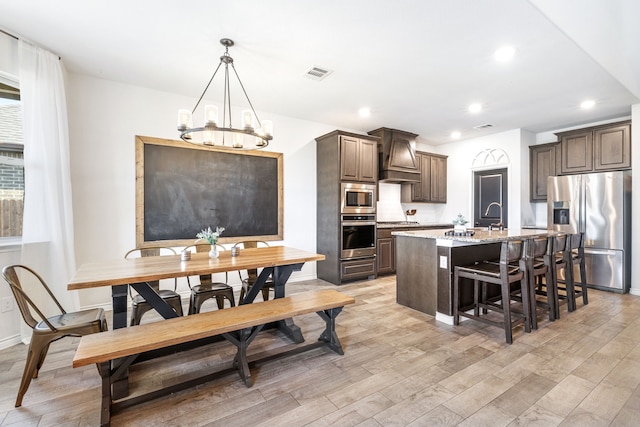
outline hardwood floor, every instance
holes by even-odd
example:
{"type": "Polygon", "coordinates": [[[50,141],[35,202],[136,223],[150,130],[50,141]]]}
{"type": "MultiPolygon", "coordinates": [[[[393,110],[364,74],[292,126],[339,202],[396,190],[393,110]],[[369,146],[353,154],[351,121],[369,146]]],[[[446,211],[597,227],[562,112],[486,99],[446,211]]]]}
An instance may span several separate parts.
{"type": "MultiPolygon", "coordinates": [[[[589,290],[589,304],[570,314],[563,305],[560,320],[552,323],[541,316],[538,330],[528,334],[517,328],[512,346],[505,343],[503,330],[469,321],[455,327],[436,322],[434,318],[395,303],[395,275],[341,286],[339,290],[356,297],[356,304],[346,307],[337,320],[337,331],[346,353],[342,357],[324,347],[252,367],[255,385],[248,389],[236,374],[125,410],[111,418],[114,426],[178,425],[183,426],[411,426],[451,425],[468,426],[570,425],[581,426],[635,426],[640,424],[640,297],[589,290]]],[[[64,339],[52,345],[38,379],[33,380],[20,409],[13,406],[25,359],[26,346],[18,345],[0,352],[0,421],[2,426],[93,426],[99,424],[100,380],[95,366],[71,369],[71,361],[78,339],[64,339]]],[[[195,350],[136,365],[131,372],[133,394],[138,394],[202,372],[228,367],[235,347],[224,341],[195,350]]],[[[249,354],[262,353],[289,343],[278,331],[263,331],[250,348],[249,354]]],[[[295,318],[308,341],[315,340],[324,324],[316,314],[295,318]]],[[[288,284],[288,294],[331,285],[321,281],[288,284]]]]}

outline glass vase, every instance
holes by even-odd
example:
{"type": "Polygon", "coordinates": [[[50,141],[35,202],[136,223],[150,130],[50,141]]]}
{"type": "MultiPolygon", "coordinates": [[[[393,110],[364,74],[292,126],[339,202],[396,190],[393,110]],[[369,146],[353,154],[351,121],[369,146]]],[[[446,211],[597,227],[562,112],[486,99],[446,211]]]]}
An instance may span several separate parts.
{"type": "Polygon", "coordinates": [[[219,253],[217,250],[215,245],[211,245],[211,248],[209,252],[209,257],[212,258],[217,258],[219,257],[219,253]]]}

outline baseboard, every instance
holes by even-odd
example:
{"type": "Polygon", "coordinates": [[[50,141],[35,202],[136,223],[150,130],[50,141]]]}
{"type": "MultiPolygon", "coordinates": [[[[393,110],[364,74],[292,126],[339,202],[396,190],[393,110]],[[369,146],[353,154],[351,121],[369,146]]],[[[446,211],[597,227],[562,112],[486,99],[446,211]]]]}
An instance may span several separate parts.
{"type": "MultiPolygon", "coordinates": [[[[452,326],[454,325],[453,320],[453,316],[451,316],[438,312],[436,312],[435,320],[452,326]]],[[[462,322],[470,320],[472,320],[461,316],[460,317],[459,321],[462,322]]],[[[469,313],[473,313],[473,310],[470,310],[469,313]]]]}
{"type": "Polygon", "coordinates": [[[17,334],[0,340],[0,350],[2,350],[13,346],[17,344],[21,344],[22,343],[20,334],[17,334]]]}

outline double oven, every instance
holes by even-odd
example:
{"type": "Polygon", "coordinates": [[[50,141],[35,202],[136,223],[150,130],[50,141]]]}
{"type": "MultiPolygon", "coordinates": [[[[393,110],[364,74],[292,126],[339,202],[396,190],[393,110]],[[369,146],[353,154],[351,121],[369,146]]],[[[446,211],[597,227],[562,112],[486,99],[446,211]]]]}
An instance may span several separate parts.
{"type": "Polygon", "coordinates": [[[341,236],[340,240],[342,261],[376,256],[376,184],[352,183],[342,182],[341,187],[341,236]]]}

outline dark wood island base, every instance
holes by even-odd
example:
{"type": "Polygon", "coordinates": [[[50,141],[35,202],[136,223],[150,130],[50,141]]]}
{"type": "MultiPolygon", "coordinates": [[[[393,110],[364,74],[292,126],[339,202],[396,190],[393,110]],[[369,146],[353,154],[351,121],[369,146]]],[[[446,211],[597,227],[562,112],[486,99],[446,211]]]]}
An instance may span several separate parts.
{"type": "MultiPolygon", "coordinates": [[[[552,232],[545,230],[512,229],[499,231],[477,230],[473,236],[446,236],[444,230],[400,231],[391,233],[395,236],[396,248],[396,259],[397,303],[436,317],[436,319],[453,325],[453,308],[452,303],[453,275],[455,266],[469,265],[476,261],[498,259],[500,255],[500,245],[503,240],[526,239],[538,236],[545,236],[552,232]]],[[[473,302],[472,286],[461,286],[460,302],[463,307],[473,302]]]]}

